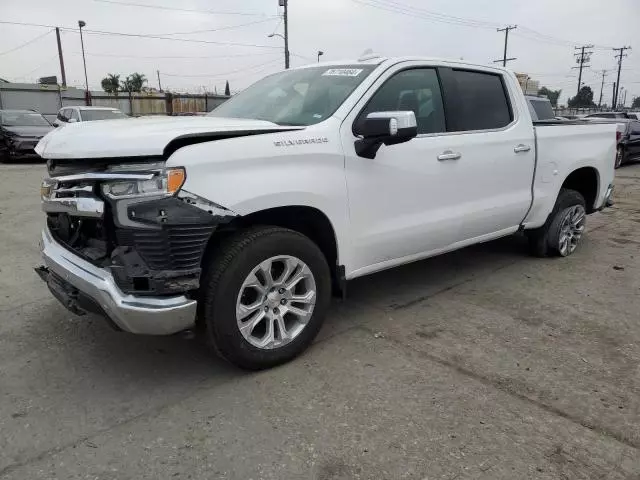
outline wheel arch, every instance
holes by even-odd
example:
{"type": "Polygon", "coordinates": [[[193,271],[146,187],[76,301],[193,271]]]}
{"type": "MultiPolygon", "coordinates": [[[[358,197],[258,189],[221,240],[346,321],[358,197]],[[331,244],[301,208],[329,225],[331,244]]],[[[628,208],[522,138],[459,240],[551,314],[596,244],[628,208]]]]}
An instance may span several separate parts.
{"type": "Polygon", "coordinates": [[[595,204],[597,200],[600,187],[600,177],[596,168],[592,167],[582,167],[573,171],[569,174],[561,185],[561,189],[569,189],[574,190],[581,194],[585,200],[587,213],[593,213],[595,210],[595,204]]]}
{"type": "Polygon", "coordinates": [[[276,226],[296,231],[310,238],[320,249],[324,255],[331,272],[334,289],[339,292],[343,290],[344,280],[344,268],[340,262],[340,255],[336,230],[328,216],[318,208],[305,205],[286,205],[258,210],[235,218],[223,227],[214,232],[207,246],[202,262],[206,262],[208,258],[227,237],[240,231],[257,225],[276,226]]]}

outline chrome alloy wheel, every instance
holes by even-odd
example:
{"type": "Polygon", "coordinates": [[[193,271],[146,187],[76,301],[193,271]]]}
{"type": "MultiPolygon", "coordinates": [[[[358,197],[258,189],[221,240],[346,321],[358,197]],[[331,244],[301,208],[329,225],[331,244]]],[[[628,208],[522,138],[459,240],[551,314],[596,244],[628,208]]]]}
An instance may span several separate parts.
{"type": "Polygon", "coordinates": [[[237,325],[242,335],[252,346],[262,349],[273,349],[281,347],[291,342],[302,332],[313,314],[317,294],[316,283],[312,272],[302,260],[288,255],[279,255],[263,261],[251,271],[242,284],[236,302],[236,315],[237,325]]]}
{"type": "Polygon", "coordinates": [[[585,223],[586,215],[585,208],[581,205],[576,205],[567,209],[560,227],[560,234],[558,246],[559,252],[562,256],[567,256],[573,253],[577,247],[585,228],[585,223]]]}

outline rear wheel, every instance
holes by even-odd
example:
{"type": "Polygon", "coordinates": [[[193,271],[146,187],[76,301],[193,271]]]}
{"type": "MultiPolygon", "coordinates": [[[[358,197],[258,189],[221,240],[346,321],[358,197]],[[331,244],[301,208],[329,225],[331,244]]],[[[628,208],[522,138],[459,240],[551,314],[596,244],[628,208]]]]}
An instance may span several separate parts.
{"type": "Polygon", "coordinates": [[[553,255],[566,257],[572,254],[577,248],[583,236],[586,222],[586,213],[585,200],[579,192],[568,189],[562,189],[559,195],[553,210],[546,223],[542,227],[528,232],[528,236],[532,254],[542,257],[553,255]]]}
{"type": "Polygon", "coordinates": [[[260,227],[241,232],[227,241],[211,261],[203,278],[199,316],[204,324],[207,338],[217,352],[230,362],[247,369],[263,369],[283,363],[298,355],[308,347],[320,329],[330,301],[331,283],[329,268],[322,252],[309,238],[297,232],[277,227],[260,227]]]}

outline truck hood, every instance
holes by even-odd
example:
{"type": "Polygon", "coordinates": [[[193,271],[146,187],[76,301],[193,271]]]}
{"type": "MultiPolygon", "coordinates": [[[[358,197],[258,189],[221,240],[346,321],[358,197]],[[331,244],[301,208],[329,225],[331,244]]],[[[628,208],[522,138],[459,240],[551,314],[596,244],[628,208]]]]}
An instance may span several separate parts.
{"type": "Polygon", "coordinates": [[[300,129],[304,127],[283,127],[268,121],[245,119],[210,117],[152,117],[94,122],[79,122],[50,132],[36,145],[36,152],[42,157],[48,159],[76,159],[153,156],[168,156],[176,149],[189,144],[220,139],[300,129]]]}

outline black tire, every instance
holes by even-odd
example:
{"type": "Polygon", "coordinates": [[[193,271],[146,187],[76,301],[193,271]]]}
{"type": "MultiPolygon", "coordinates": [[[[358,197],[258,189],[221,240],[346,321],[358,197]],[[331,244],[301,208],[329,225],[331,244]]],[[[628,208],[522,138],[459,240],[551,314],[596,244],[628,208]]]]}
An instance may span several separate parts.
{"type": "Polygon", "coordinates": [[[560,228],[567,210],[577,205],[581,205],[585,209],[585,202],[584,198],[579,192],[569,189],[561,189],[552,212],[543,226],[534,230],[527,231],[531,254],[538,257],[561,256],[559,247],[560,235],[560,228]]]}
{"type": "Polygon", "coordinates": [[[300,354],[309,346],[320,330],[330,303],[331,291],[331,280],[330,271],[325,257],[316,244],[307,237],[295,231],[278,227],[255,227],[239,232],[226,240],[209,259],[201,284],[198,316],[209,344],[219,355],[231,363],[244,369],[255,370],[268,368],[287,362],[300,354]],[[273,350],[260,349],[250,344],[241,334],[236,321],[236,301],[244,280],[255,267],[263,261],[276,255],[291,255],[303,261],[310,268],[316,283],[316,299],[312,315],[303,330],[289,343],[273,350]]]}

